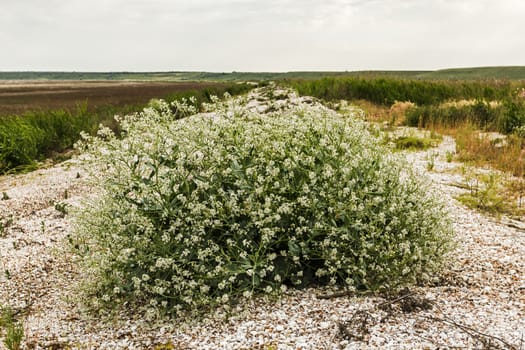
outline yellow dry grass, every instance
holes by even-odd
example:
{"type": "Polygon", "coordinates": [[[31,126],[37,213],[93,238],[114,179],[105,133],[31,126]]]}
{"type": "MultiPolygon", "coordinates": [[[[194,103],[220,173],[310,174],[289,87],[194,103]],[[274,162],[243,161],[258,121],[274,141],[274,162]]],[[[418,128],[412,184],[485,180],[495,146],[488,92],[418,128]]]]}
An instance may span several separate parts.
{"type": "Polygon", "coordinates": [[[396,101],[390,108],[389,112],[390,120],[391,124],[396,126],[405,124],[406,119],[406,112],[411,108],[415,107],[415,104],[411,102],[407,101],[396,101]]]}

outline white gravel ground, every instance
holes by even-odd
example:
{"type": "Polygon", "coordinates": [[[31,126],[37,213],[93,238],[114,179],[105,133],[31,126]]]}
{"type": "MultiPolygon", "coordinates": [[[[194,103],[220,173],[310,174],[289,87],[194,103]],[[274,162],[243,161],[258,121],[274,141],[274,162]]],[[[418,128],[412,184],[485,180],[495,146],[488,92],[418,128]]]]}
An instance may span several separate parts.
{"type": "Polygon", "coordinates": [[[429,154],[438,153],[433,171],[429,173],[436,191],[449,203],[459,244],[454,256],[455,262],[435,285],[414,287],[393,301],[385,297],[348,295],[323,299],[317,297],[335,292],[322,289],[292,291],[278,300],[250,300],[233,310],[218,310],[212,315],[198,321],[174,319],[148,323],[140,315],[116,317],[102,320],[82,311],[75,298],[75,287],[82,277],[66,248],[71,227],[71,222],[54,207],[57,202],[75,205],[91,191],[82,184],[83,175],[74,160],[49,168],[22,175],[0,177],[0,193],[5,192],[10,199],[0,200],[0,219],[5,227],[0,236],[0,305],[9,305],[19,312],[18,316],[25,328],[24,348],[37,349],[150,349],[162,344],[171,344],[163,349],[440,349],[455,348],[478,349],[488,348],[525,349],[525,232],[507,226],[494,219],[465,208],[452,198],[462,190],[449,184],[461,181],[461,176],[447,171],[461,165],[444,161],[446,152],[455,150],[454,140],[447,137],[437,149],[408,154],[409,161],[422,172],[426,172],[429,154]]]}

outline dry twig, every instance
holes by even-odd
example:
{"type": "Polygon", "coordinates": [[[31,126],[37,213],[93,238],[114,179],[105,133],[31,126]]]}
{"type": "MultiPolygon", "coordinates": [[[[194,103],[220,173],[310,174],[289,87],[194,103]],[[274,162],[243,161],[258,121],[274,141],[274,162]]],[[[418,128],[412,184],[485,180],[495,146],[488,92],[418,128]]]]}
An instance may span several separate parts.
{"type": "Polygon", "coordinates": [[[485,346],[490,349],[498,349],[497,345],[492,342],[494,340],[499,342],[503,344],[507,349],[514,350],[518,350],[518,348],[499,337],[484,333],[473,328],[459,323],[449,317],[445,316],[441,318],[431,316],[427,317],[431,320],[445,323],[456,327],[468,334],[473,338],[479,341],[485,346]]]}
{"type": "MultiPolygon", "coordinates": [[[[417,309],[424,310],[436,306],[443,316],[444,313],[435,302],[422,298],[416,298],[415,293],[405,289],[399,297],[383,302],[374,306],[368,310],[359,310],[354,313],[349,321],[337,323],[339,332],[344,338],[362,341],[368,333],[368,322],[372,318],[370,312],[376,309],[385,309],[385,307],[398,303],[403,303],[400,308],[405,312],[411,312],[417,309]],[[350,330],[349,327],[356,328],[357,333],[350,330]]],[[[484,333],[472,327],[460,323],[445,315],[441,318],[432,316],[425,317],[431,321],[441,322],[459,329],[467,334],[474,339],[483,344],[483,347],[487,349],[502,349],[517,350],[518,347],[508,342],[504,339],[500,337],[484,333]]],[[[449,347],[448,345],[440,344],[434,342],[435,345],[441,347],[449,347]]],[[[523,349],[520,345],[519,350],[523,349]]],[[[523,338],[521,343],[523,346],[523,338]]]]}

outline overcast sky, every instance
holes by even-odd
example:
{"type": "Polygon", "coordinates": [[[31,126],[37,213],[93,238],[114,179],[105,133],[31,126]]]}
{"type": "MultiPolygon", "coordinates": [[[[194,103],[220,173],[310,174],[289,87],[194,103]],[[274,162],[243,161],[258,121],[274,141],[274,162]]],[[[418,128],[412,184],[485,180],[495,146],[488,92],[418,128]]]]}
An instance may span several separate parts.
{"type": "Polygon", "coordinates": [[[167,71],[178,70],[221,71],[278,71],[311,70],[434,69],[453,67],[508,65],[525,65],[525,0],[258,0],[2,0],[0,10],[0,70],[117,71],[167,71]]]}

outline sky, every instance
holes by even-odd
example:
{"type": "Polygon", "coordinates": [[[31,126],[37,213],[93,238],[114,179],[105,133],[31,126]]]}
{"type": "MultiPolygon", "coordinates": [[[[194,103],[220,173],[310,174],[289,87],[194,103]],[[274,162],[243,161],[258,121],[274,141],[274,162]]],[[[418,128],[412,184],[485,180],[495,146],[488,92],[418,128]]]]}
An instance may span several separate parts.
{"type": "Polygon", "coordinates": [[[525,65],[525,0],[257,0],[2,0],[0,11],[0,71],[210,71],[219,72],[242,71],[284,71],[427,70],[457,67],[525,65]]]}

